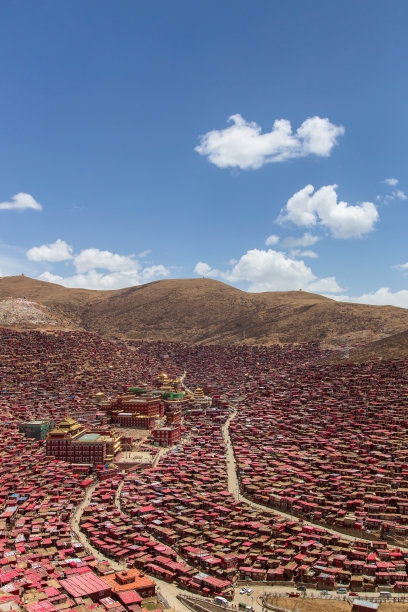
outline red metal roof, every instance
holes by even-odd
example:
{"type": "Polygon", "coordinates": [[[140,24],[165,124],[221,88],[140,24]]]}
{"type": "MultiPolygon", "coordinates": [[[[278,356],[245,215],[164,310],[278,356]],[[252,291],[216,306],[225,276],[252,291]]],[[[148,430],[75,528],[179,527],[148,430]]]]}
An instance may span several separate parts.
{"type": "Polygon", "coordinates": [[[117,593],[121,601],[126,605],[132,604],[136,604],[142,601],[142,599],[137,592],[133,589],[131,590],[117,593]]]}
{"type": "Polygon", "coordinates": [[[91,571],[83,574],[74,574],[68,577],[67,579],[59,581],[61,585],[68,593],[74,597],[80,597],[80,596],[96,594],[103,591],[110,590],[110,586],[103,580],[91,571]]]}

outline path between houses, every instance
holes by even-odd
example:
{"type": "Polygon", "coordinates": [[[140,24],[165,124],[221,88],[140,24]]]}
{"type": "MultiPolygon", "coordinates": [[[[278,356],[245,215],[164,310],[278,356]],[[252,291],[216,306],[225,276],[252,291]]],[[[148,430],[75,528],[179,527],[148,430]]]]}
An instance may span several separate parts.
{"type": "MultiPolygon", "coordinates": [[[[232,410],[227,420],[222,428],[222,433],[226,451],[225,451],[228,480],[228,489],[234,496],[237,501],[241,501],[258,510],[266,511],[277,516],[282,516],[290,520],[301,521],[303,525],[307,525],[319,528],[349,541],[359,540],[371,543],[373,541],[362,537],[355,537],[325,526],[321,524],[301,519],[297,516],[260,504],[254,502],[243,495],[240,491],[239,481],[237,473],[237,467],[230,435],[230,423],[235,417],[237,413],[236,407],[232,404],[232,410]]],[[[398,545],[394,545],[405,551],[408,550],[408,548],[398,545]]]]}
{"type": "MultiPolygon", "coordinates": [[[[88,551],[99,561],[107,561],[115,571],[120,571],[127,568],[127,564],[117,562],[105,556],[91,545],[86,536],[80,529],[80,522],[84,509],[90,504],[93,493],[99,483],[97,480],[88,487],[82,500],[73,513],[70,522],[71,530],[76,538],[84,547],[88,551]]],[[[151,577],[157,585],[159,594],[166,600],[170,608],[174,608],[178,612],[189,612],[189,609],[183,603],[178,600],[177,595],[186,593],[174,585],[163,581],[155,577],[151,577]]],[[[125,482],[122,480],[118,487],[115,497],[115,504],[119,507],[120,493],[125,482]]]]}
{"type": "MultiPolygon", "coordinates": [[[[228,479],[228,490],[239,500],[258,510],[265,511],[277,516],[282,516],[291,520],[301,520],[297,517],[254,502],[243,495],[240,491],[236,465],[229,429],[230,422],[236,415],[236,407],[232,404],[232,410],[222,429],[222,433],[225,445],[225,455],[228,479]]],[[[97,560],[108,562],[115,571],[120,571],[127,568],[126,563],[119,563],[106,557],[92,546],[85,535],[80,529],[80,521],[85,507],[89,505],[94,491],[100,482],[96,481],[87,488],[82,500],[72,514],[70,524],[72,533],[97,560]]],[[[176,585],[162,581],[156,577],[152,577],[159,587],[159,591],[170,606],[179,612],[187,612],[188,608],[176,597],[180,594],[185,595],[186,591],[179,589],[176,585]]],[[[303,520],[301,523],[322,529],[353,542],[356,538],[318,524],[303,520]]],[[[120,496],[125,480],[121,480],[115,495],[115,504],[120,510],[120,496]]],[[[162,452],[155,459],[155,466],[159,462],[162,452]]],[[[357,539],[372,542],[362,538],[357,539]]]]}
{"type": "MultiPolygon", "coordinates": [[[[86,490],[82,500],[72,514],[70,524],[72,532],[75,536],[90,553],[99,561],[107,561],[115,571],[120,571],[127,568],[126,563],[120,563],[105,556],[91,545],[86,536],[80,529],[80,521],[84,510],[91,502],[92,496],[100,481],[94,481],[86,490]]],[[[187,593],[180,589],[175,585],[164,581],[152,576],[158,587],[159,592],[167,602],[171,608],[174,608],[178,612],[188,612],[189,610],[176,596],[187,593]]],[[[120,499],[122,490],[124,485],[124,477],[119,484],[115,494],[114,502],[117,508],[122,512],[120,499]]],[[[169,449],[161,448],[153,463],[153,467],[156,467],[160,459],[169,449]]],[[[188,435],[181,443],[182,446],[189,438],[188,435]]],[[[182,560],[179,556],[177,560],[182,560]]]]}

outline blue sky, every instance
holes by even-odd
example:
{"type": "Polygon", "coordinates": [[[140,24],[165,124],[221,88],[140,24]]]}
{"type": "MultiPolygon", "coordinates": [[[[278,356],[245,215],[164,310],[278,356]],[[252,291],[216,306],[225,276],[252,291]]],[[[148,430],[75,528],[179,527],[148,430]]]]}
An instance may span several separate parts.
{"type": "Polygon", "coordinates": [[[71,286],[112,289],[164,278],[213,277],[250,291],[304,289],[343,299],[408,307],[408,252],[406,232],[408,218],[407,131],[408,3],[404,0],[303,1],[179,0],[114,1],[96,0],[4,0],[0,4],[0,123],[0,276],[21,273],[71,286]]]}

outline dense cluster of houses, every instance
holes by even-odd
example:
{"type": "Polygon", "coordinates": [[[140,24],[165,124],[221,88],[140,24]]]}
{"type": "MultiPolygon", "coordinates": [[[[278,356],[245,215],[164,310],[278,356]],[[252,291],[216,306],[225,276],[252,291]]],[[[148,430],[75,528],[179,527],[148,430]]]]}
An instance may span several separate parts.
{"type": "Polygon", "coordinates": [[[80,332],[62,332],[44,333],[36,331],[20,332],[0,328],[0,386],[2,393],[0,400],[7,400],[8,418],[19,421],[29,421],[33,419],[53,418],[56,424],[65,416],[69,416],[83,423],[97,423],[99,408],[95,400],[97,394],[115,395],[122,392],[123,384],[139,378],[153,384],[160,371],[160,362],[156,359],[128,349],[125,345],[108,341],[90,333],[80,332]]]}
{"type": "MultiPolygon", "coordinates": [[[[104,612],[108,610],[140,612],[143,599],[155,593],[155,583],[146,577],[134,574],[131,584],[127,577],[116,575],[110,564],[98,563],[73,536],[70,524],[73,511],[81,501],[85,489],[93,481],[77,466],[47,457],[45,447],[43,425],[62,421],[66,414],[74,415],[81,422],[93,424],[99,407],[92,395],[100,389],[113,394],[122,388],[123,378],[118,379],[116,372],[123,368],[123,377],[143,376],[154,381],[159,366],[147,357],[139,358],[125,347],[102,340],[93,334],[75,333],[61,333],[19,332],[2,329],[0,333],[0,591],[2,604],[8,600],[28,612],[54,612],[58,610],[68,610],[104,612]]],[[[99,476],[108,477],[110,472],[106,469],[99,476]]]]}
{"type": "Polygon", "coordinates": [[[81,332],[61,333],[0,331],[0,590],[31,612],[53,612],[60,609],[86,610],[93,604],[98,612],[110,609],[140,611],[143,599],[155,595],[154,577],[164,579],[194,593],[231,596],[234,583],[239,579],[275,582],[294,581],[324,589],[345,585],[355,590],[389,589],[408,590],[406,531],[408,524],[408,490],[405,486],[408,468],[407,363],[381,362],[358,365],[327,366],[317,363],[322,354],[316,345],[256,347],[189,347],[176,343],[136,343],[132,348],[81,332]],[[163,370],[175,376],[186,370],[185,384],[191,388],[204,387],[193,403],[183,405],[184,398],[170,397],[174,420],[183,409],[183,440],[164,454],[156,467],[140,467],[126,475],[102,470],[90,478],[77,466],[47,457],[44,440],[26,437],[21,422],[59,422],[68,416],[88,426],[97,424],[100,407],[95,394],[115,397],[128,382],[141,381],[153,388],[163,370]],[[256,508],[238,500],[228,489],[225,449],[221,429],[229,415],[229,402],[236,403],[239,397],[239,407],[229,426],[242,493],[261,504],[256,508]],[[81,518],[80,528],[90,544],[107,559],[120,562],[129,569],[116,573],[109,563],[99,563],[73,536],[70,524],[73,512],[94,477],[101,478],[81,518]],[[345,532],[358,535],[356,542],[344,536],[345,532]],[[201,399],[210,393],[213,405],[201,399]]]}
{"type": "Polygon", "coordinates": [[[342,585],[361,591],[385,587],[403,591],[408,590],[407,562],[408,552],[380,540],[369,542],[359,539],[354,541],[318,526],[311,525],[238,502],[228,491],[223,443],[219,428],[208,413],[192,416],[190,426],[195,433],[182,445],[166,454],[157,468],[131,473],[126,477],[119,499],[114,500],[118,482],[113,480],[100,484],[82,518],[81,528],[95,548],[109,558],[124,561],[148,574],[171,582],[194,593],[211,596],[221,594],[230,598],[233,584],[238,580],[266,581],[270,583],[295,582],[322,589],[332,589],[342,585]]]}
{"type": "Polygon", "coordinates": [[[66,463],[48,460],[39,442],[25,437],[12,422],[5,421],[0,428],[1,437],[0,452],[1,459],[0,472],[0,593],[29,612],[52,612],[59,609],[75,609],[79,611],[87,609],[96,602],[101,602],[97,609],[101,612],[108,609],[102,602],[103,598],[111,600],[111,590],[107,584],[102,590],[93,556],[89,556],[80,543],[72,541],[70,522],[72,511],[80,501],[85,487],[89,482],[80,478],[66,463]],[[67,588],[76,575],[81,576],[87,587],[75,592],[67,588]],[[100,588],[93,589],[97,582],[100,588]]]}
{"type": "Polygon", "coordinates": [[[285,379],[273,378],[248,394],[231,426],[233,444],[243,491],[258,501],[282,510],[349,533],[374,539],[392,537],[397,541],[404,541],[408,533],[408,374],[405,362],[381,363],[357,365],[345,364],[341,366],[310,369],[306,372],[300,371],[285,379]]]}

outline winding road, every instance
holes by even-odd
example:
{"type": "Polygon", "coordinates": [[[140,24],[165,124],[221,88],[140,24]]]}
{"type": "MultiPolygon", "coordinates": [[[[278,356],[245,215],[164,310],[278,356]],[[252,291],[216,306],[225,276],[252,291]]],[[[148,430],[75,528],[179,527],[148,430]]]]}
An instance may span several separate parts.
{"type": "MultiPolygon", "coordinates": [[[[99,561],[107,561],[115,571],[121,571],[127,568],[127,564],[117,562],[105,556],[91,545],[84,533],[80,529],[80,521],[84,510],[91,502],[92,495],[99,483],[98,480],[89,486],[82,500],[73,513],[70,522],[72,532],[76,539],[81,542],[85,549],[99,561]]],[[[185,591],[180,590],[177,586],[161,580],[156,577],[151,577],[157,585],[157,591],[167,602],[170,607],[178,612],[189,612],[189,609],[183,603],[178,600],[177,595],[181,594],[185,594],[185,591]]],[[[115,503],[120,509],[120,494],[124,483],[124,479],[118,486],[115,496],[115,503]]]]}
{"type": "MultiPolygon", "coordinates": [[[[240,486],[237,471],[237,467],[230,434],[230,424],[237,414],[237,405],[232,404],[230,414],[222,428],[222,434],[225,446],[225,456],[229,491],[236,499],[257,510],[265,511],[276,516],[284,517],[290,520],[298,520],[304,524],[324,529],[328,532],[339,536],[350,541],[361,540],[372,542],[367,539],[354,537],[316,523],[304,520],[298,517],[257,503],[246,497],[240,491],[240,486]]],[[[70,524],[73,535],[98,561],[107,561],[116,572],[127,568],[126,563],[120,563],[106,557],[92,546],[85,535],[80,529],[80,521],[84,510],[91,502],[92,496],[99,482],[95,481],[87,489],[82,500],[72,514],[70,524]]],[[[157,583],[159,591],[171,607],[180,612],[187,612],[188,608],[178,599],[177,595],[187,593],[174,585],[154,577],[154,581],[157,583]]],[[[117,487],[114,503],[121,510],[120,497],[124,482],[124,478],[117,487]]],[[[260,596],[266,586],[258,587],[254,586],[254,596],[260,596]]],[[[156,466],[166,449],[161,449],[155,459],[154,464],[156,466]]],[[[248,598],[239,595],[236,589],[235,602],[242,600],[248,602],[248,598]]],[[[261,606],[254,605],[255,609],[261,610],[261,606]]],[[[253,606],[255,598],[251,598],[253,606]]],[[[408,550],[407,548],[399,547],[403,550],[408,550]]],[[[285,590],[289,587],[281,587],[285,590]]]]}
{"type": "MultiPolygon", "coordinates": [[[[307,525],[323,529],[328,532],[335,535],[341,536],[341,538],[352,542],[358,540],[372,543],[372,540],[360,536],[355,537],[325,526],[319,523],[316,523],[302,519],[297,516],[257,503],[246,497],[240,492],[240,488],[235,457],[231,440],[229,427],[231,422],[235,417],[237,413],[236,407],[232,406],[231,414],[221,429],[226,450],[226,461],[228,480],[228,491],[233,494],[237,501],[241,501],[258,510],[266,511],[277,516],[282,516],[292,521],[294,520],[301,521],[303,525],[307,525]]],[[[405,552],[408,548],[398,545],[399,548],[405,552]]]]}

